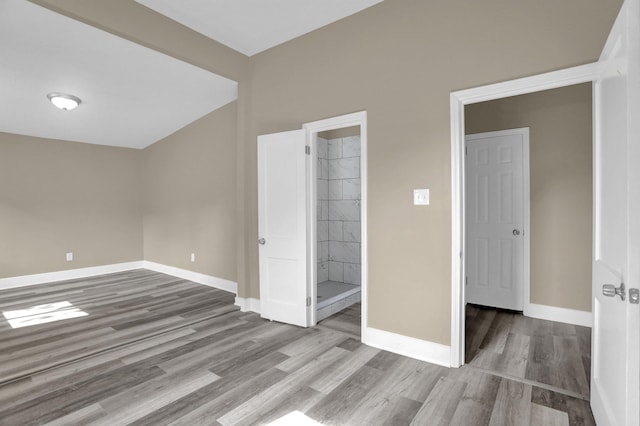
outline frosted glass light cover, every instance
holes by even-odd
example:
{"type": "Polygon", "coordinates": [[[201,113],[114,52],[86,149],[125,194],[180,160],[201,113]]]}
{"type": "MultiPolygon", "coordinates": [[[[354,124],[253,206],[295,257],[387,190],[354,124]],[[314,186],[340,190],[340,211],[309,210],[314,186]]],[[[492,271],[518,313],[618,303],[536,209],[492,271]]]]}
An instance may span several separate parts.
{"type": "Polygon", "coordinates": [[[72,110],[76,108],[80,104],[81,100],[75,96],[66,94],[58,93],[49,93],[47,96],[50,101],[51,101],[53,105],[62,110],[72,110]]]}

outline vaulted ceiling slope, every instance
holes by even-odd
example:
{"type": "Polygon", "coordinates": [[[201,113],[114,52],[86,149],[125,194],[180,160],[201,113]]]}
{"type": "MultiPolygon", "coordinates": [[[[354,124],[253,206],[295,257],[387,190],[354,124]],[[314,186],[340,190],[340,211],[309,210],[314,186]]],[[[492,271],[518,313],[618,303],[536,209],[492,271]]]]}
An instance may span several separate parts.
{"type": "Polygon", "coordinates": [[[138,2],[200,33],[248,56],[258,53],[356,13],[383,1],[384,0],[183,0],[179,1],[169,0],[135,0],[138,2]]]}
{"type": "Polygon", "coordinates": [[[97,144],[136,148],[143,148],[167,136],[199,118],[237,99],[237,82],[220,76],[72,19],[26,1],[0,0],[0,91],[2,98],[0,105],[0,132],[97,144]],[[49,92],[65,92],[81,98],[82,104],[73,111],[59,111],[46,99],[49,92]]]}

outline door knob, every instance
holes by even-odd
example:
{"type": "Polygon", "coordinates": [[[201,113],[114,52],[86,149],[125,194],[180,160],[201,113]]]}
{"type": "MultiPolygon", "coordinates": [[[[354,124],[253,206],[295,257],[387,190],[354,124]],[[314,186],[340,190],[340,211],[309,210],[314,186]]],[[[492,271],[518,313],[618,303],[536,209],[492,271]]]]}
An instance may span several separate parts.
{"type": "Polygon", "coordinates": [[[616,288],[615,285],[611,284],[604,284],[603,287],[603,295],[610,297],[615,297],[616,295],[620,296],[621,300],[624,301],[626,296],[625,287],[624,282],[619,285],[621,286],[616,288]]]}
{"type": "Polygon", "coordinates": [[[516,236],[520,235],[520,233],[521,233],[519,229],[514,229],[512,232],[513,235],[516,236]]]}
{"type": "Polygon", "coordinates": [[[266,244],[266,240],[263,238],[259,238],[258,242],[260,245],[264,245],[266,244]]]}

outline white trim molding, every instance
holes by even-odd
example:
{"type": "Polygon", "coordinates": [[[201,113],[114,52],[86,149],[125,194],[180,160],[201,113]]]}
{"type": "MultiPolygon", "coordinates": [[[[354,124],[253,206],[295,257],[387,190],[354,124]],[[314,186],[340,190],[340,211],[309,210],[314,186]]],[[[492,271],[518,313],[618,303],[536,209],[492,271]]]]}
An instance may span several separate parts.
{"type": "Polygon", "coordinates": [[[212,276],[175,267],[165,265],[149,261],[142,261],[142,267],[146,269],[184,279],[211,287],[223,290],[237,294],[237,283],[232,281],[212,276]]]}
{"type": "Polygon", "coordinates": [[[525,305],[523,314],[528,317],[582,326],[592,328],[593,326],[593,317],[592,312],[583,311],[545,305],[535,304],[530,303],[525,305]]]}
{"type": "MultiPolygon", "coordinates": [[[[311,147],[313,155],[315,155],[315,145],[317,138],[317,133],[325,131],[357,126],[360,126],[360,171],[361,193],[360,201],[361,213],[361,312],[361,331],[363,335],[368,326],[368,181],[368,144],[367,111],[361,111],[303,124],[306,134],[306,144],[311,147]]],[[[314,326],[317,322],[317,277],[315,271],[317,257],[316,248],[316,232],[315,228],[316,218],[316,198],[315,185],[316,181],[315,160],[312,155],[311,172],[308,176],[308,215],[308,219],[313,223],[308,234],[309,242],[307,267],[310,272],[308,282],[308,295],[312,298],[308,314],[308,326],[314,326]]]]}
{"type": "Polygon", "coordinates": [[[144,268],[143,261],[130,262],[67,270],[43,273],[13,277],[5,278],[0,279],[0,290],[16,288],[54,282],[64,281],[114,273],[144,268]]]}
{"type": "Polygon", "coordinates": [[[260,299],[254,298],[247,298],[235,297],[235,305],[240,307],[241,312],[251,312],[260,313],[260,299]]]}
{"type": "Polygon", "coordinates": [[[450,346],[440,344],[410,337],[378,329],[367,327],[364,331],[362,337],[362,342],[370,346],[419,360],[439,365],[450,368],[451,350],[450,346]]]}
{"type": "Polygon", "coordinates": [[[145,269],[162,273],[187,280],[204,285],[227,291],[237,294],[237,283],[235,282],[212,276],[195,272],[148,261],[135,261],[130,262],[52,272],[21,276],[5,278],[0,279],[0,290],[22,287],[41,284],[85,278],[113,273],[122,272],[138,269],[145,269]]]}
{"type": "Polygon", "coordinates": [[[466,105],[578,84],[596,80],[600,73],[600,65],[595,63],[484,86],[452,92],[450,96],[451,140],[452,224],[451,268],[451,366],[458,367],[464,364],[465,332],[465,293],[464,289],[465,263],[464,243],[466,234],[465,225],[465,195],[464,148],[465,139],[464,114],[466,105]]]}

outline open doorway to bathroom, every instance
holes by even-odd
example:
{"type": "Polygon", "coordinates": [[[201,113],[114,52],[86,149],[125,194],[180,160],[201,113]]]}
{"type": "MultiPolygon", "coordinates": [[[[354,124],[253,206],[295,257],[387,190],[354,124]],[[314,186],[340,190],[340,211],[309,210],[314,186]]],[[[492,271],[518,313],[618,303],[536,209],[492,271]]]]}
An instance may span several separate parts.
{"type": "Polygon", "coordinates": [[[315,146],[317,162],[316,174],[317,196],[316,232],[317,239],[316,286],[316,320],[319,325],[339,330],[360,337],[361,326],[362,244],[361,231],[362,227],[361,184],[361,148],[360,125],[318,132],[315,146]]]}

